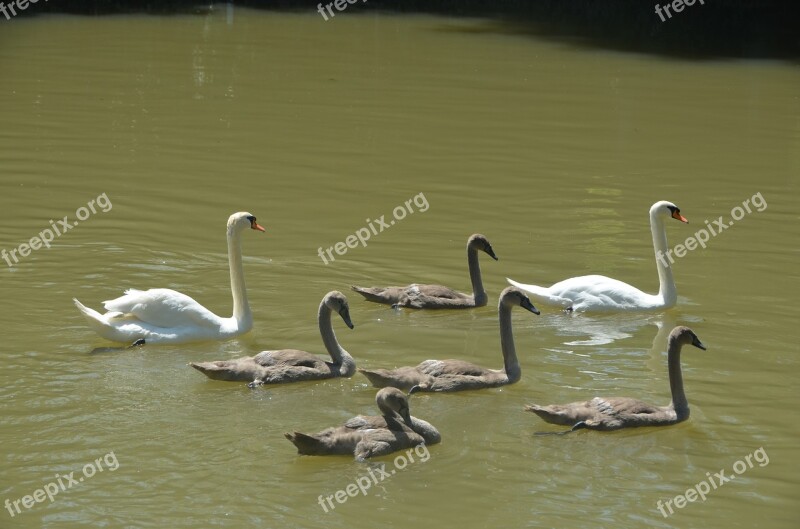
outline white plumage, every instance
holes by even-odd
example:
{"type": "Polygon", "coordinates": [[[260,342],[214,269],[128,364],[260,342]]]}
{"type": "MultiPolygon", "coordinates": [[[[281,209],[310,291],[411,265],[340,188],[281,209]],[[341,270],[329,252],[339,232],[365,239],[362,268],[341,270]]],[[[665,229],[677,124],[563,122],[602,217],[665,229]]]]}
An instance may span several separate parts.
{"type": "Polygon", "coordinates": [[[669,264],[666,234],[664,218],[671,217],[684,223],[688,222],[680,213],[680,209],[671,202],[661,201],[655,203],[650,209],[649,216],[660,286],[658,294],[648,294],[624,282],[601,275],[590,275],[570,278],[546,287],[522,283],[506,278],[510,284],[525,291],[531,295],[535,303],[551,305],[582,312],[599,311],[654,310],[673,307],[677,300],[677,291],[669,264]]]}
{"type": "Polygon", "coordinates": [[[243,211],[230,216],[227,227],[228,252],[233,300],[233,316],[228,318],[218,316],[187,295],[170,289],[127,290],[122,297],[102,302],[108,312],[101,314],[74,299],[76,305],[92,329],[102,337],[112,341],[129,343],[142,339],[147,343],[179,343],[206,340],[222,340],[248,332],[252,327],[252,316],[247,299],[242,266],[240,234],[247,227],[260,231],[265,231],[256,221],[254,216],[243,211]]]}

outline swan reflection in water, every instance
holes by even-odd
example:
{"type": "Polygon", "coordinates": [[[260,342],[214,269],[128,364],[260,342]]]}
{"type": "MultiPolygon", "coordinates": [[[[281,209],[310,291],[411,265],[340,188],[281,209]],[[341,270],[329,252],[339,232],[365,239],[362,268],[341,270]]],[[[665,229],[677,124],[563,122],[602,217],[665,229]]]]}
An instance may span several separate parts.
{"type": "Polygon", "coordinates": [[[538,332],[541,332],[542,325],[552,327],[556,335],[564,339],[563,346],[593,347],[611,344],[638,335],[644,327],[655,326],[658,334],[654,340],[653,347],[659,347],[659,336],[663,342],[671,329],[677,324],[678,316],[673,310],[662,313],[633,313],[590,315],[583,313],[563,314],[543,313],[539,321],[538,332]]]}
{"type": "MultiPolygon", "coordinates": [[[[703,320],[693,316],[683,315],[676,311],[668,311],[661,313],[639,313],[588,315],[584,313],[575,313],[571,314],[557,313],[544,314],[539,318],[535,327],[527,322],[520,323],[536,334],[542,334],[542,327],[550,327],[549,333],[555,334],[561,340],[561,346],[548,347],[549,352],[558,355],[568,354],[591,359],[582,371],[594,376],[605,376],[608,372],[598,361],[605,354],[618,354],[624,340],[638,336],[643,338],[650,332],[645,329],[655,325],[656,331],[652,339],[652,344],[647,352],[637,349],[639,353],[647,356],[647,370],[660,374],[663,370],[663,356],[670,331],[679,324],[679,320],[684,324],[695,324],[703,320]]],[[[521,329],[520,333],[528,332],[521,329]]]]}

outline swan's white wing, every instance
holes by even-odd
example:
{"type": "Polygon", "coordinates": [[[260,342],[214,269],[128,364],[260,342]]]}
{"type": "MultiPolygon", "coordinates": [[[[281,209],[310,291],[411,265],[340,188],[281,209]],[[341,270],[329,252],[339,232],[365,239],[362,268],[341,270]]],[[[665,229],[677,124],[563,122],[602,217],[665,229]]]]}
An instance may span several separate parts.
{"type": "Polygon", "coordinates": [[[169,289],[152,289],[145,291],[130,289],[123,296],[102,303],[108,312],[120,313],[125,317],[133,316],[143,322],[159,327],[208,326],[218,327],[220,318],[188,296],[179,292],[169,289]]]}
{"type": "Polygon", "coordinates": [[[565,307],[572,307],[575,311],[597,310],[595,311],[649,309],[663,307],[658,296],[650,295],[624,282],[601,275],[588,275],[566,279],[547,288],[524,284],[508,279],[509,283],[527,292],[538,302],[565,307]]]}
{"type": "Polygon", "coordinates": [[[77,300],[73,298],[75,304],[85,318],[91,329],[102,337],[112,341],[127,343],[140,339],[145,339],[147,343],[180,343],[200,339],[206,339],[213,338],[213,329],[204,327],[205,332],[198,335],[198,326],[186,327],[165,328],[143,322],[134,316],[129,314],[121,318],[109,318],[108,314],[115,315],[119,312],[110,312],[103,315],[90,308],[86,307],[77,300]]]}
{"type": "Polygon", "coordinates": [[[555,284],[548,289],[551,295],[571,299],[573,308],[578,311],[589,310],[625,310],[654,308],[658,305],[657,296],[649,295],[634,287],[621,281],[601,275],[587,275],[568,279],[555,284]]]}

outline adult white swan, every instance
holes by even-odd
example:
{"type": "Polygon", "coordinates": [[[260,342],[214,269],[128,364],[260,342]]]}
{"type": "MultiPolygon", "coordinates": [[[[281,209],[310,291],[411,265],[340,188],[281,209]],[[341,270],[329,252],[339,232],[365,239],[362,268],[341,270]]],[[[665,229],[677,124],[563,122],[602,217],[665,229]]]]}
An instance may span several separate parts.
{"type": "Polygon", "coordinates": [[[146,343],[182,343],[191,341],[227,339],[248,332],[252,327],[252,315],[247,298],[242,263],[240,235],[247,228],[264,232],[264,228],[256,223],[256,217],[245,211],[230,215],[227,225],[227,242],[233,304],[233,316],[229,318],[219,317],[185,294],[169,289],[152,289],[145,291],[129,289],[124,296],[102,303],[108,312],[102,314],[81,304],[76,298],[72,299],[93,330],[102,337],[112,341],[141,344],[146,343]]]}
{"type": "Polygon", "coordinates": [[[628,284],[608,277],[597,275],[580,276],[564,280],[549,287],[523,284],[508,278],[509,283],[529,293],[536,303],[555,305],[570,310],[587,312],[596,311],[654,310],[673,307],[677,300],[677,291],[670,266],[672,258],[668,251],[664,219],[670,217],[688,224],[676,205],[667,201],[658,201],[651,207],[649,213],[651,230],[659,279],[659,292],[655,295],[648,294],[628,284]]]}

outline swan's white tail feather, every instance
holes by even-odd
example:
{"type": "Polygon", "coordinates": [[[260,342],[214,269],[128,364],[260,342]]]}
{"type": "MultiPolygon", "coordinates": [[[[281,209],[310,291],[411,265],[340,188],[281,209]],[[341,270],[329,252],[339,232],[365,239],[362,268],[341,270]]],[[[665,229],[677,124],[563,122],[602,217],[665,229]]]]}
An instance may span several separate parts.
{"type": "Polygon", "coordinates": [[[75,298],[73,298],[74,303],[89,324],[92,330],[93,330],[102,336],[107,331],[109,326],[102,315],[96,311],[83,305],[80,301],[75,298]]]}
{"type": "Polygon", "coordinates": [[[509,278],[506,278],[509,284],[527,292],[533,295],[536,295],[544,298],[548,298],[553,297],[546,291],[548,289],[534,285],[523,284],[509,278]]]}
{"type": "Polygon", "coordinates": [[[509,278],[506,278],[508,283],[530,294],[534,301],[540,303],[558,306],[567,307],[573,304],[571,300],[550,293],[548,288],[532,285],[520,283],[509,278]]]}

